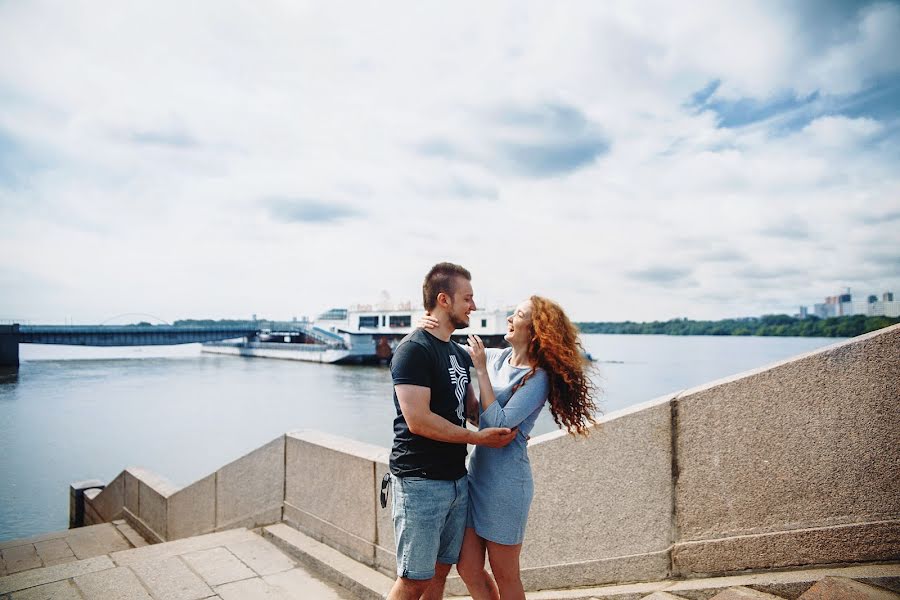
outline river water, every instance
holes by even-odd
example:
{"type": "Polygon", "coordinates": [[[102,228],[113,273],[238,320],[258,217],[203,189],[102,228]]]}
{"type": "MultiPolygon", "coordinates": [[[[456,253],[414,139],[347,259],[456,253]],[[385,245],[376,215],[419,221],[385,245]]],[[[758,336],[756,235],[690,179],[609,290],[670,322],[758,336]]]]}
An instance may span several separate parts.
{"type": "MultiPolygon", "coordinates": [[[[394,413],[389,369],[382,366],[342,366],[205,354],[196,344],[172,347],[99,348],[21,345],[21,366],[16,376],[0,377],[0,541],[63,529],[68,525],[68,484],[93,477],[108,482],[127,466],[146,467],[182,487],[286,432],[297,429],[316,429],[386,447],[390,446],[394,413]]],[[[659,396],[771,363],[837,342],[834,338],[768,338],[742,337],[585,335],[585,348],[598,359],[596,381],[602,389],[601,410],[609,413],[659,396]]],[[[531,435],[545,433],[556,428],[546,408],[531,435]]]]}

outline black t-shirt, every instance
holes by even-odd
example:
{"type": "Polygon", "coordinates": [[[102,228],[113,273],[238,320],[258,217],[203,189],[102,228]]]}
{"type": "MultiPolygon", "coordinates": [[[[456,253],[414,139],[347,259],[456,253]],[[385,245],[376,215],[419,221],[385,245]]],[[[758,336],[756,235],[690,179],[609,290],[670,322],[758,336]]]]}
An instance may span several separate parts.
{"type": "MultiPolygon", "coordinates": [[[[405,337],[395,350],[391,363],[393,385],[407,384],[431,388],[430,410],[456,425],[465,426],[465,411],[466,393],[469,382],[469,369],[473,364],[466,350],[454,342],[445,342],[421,329],[417,329],[405,337]]],[[[465,475],[466,445],[433,440],[410,432],[403,414],[395,391],[393,395],[397,416],[394,421],[394,440],[390,461],[390,472],[399,477],[413,476],[441,480],[455,480],[465,475]]]]}

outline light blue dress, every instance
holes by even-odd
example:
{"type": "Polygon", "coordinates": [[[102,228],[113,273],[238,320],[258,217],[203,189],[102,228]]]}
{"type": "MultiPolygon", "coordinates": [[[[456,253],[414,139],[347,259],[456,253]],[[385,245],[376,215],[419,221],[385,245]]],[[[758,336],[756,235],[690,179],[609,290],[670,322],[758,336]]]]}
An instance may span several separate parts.
{"type": "Polygon", "coordinates": [[[487,367],[496,400],[485,410],[480,410],[479,428],[496,427],[519,427],[518,436],[504,448],[475,447],[468,465],[469,495],[468,527],[473,527],[478,535],[489,541],[509,545],[522,543],[533,493],[533,480],[527,452],[527,438],[547,398],[549,385],[546,373],[539,369],[513,393],[514,386],[530,371],[530,367],[513,367],[508,363],[512,349],[486,349],[487,367]]]}

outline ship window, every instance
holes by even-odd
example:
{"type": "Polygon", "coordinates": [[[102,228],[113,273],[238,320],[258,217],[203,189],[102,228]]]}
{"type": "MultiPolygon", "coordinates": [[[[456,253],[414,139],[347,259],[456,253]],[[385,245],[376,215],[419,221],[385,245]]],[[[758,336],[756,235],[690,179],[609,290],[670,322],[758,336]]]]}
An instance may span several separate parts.
{"type": "Polygon", "coordinates": [[[486,328],[487,326],[487,319],[482,319],[481,322],[481,326],[482,328],[486,328]]]}
{"type": "Polygon", "coordinates": [[[390,327],[407,327],[411,326],[411,315],[403,315],[399,316],[390,316],[390,327]]]}
{"type": "Polygon", "coordinates": [[[387,316],[383,315],[381,317],[381,326],[385,326],[386,322],[386,317],[387,316]]]}
{"type": "Polygon", "coordinates": [[[368,327],[377,328],[378,326],[378,315],[374,316],[359,316],[359,328],[364,328],[368,327]]]}

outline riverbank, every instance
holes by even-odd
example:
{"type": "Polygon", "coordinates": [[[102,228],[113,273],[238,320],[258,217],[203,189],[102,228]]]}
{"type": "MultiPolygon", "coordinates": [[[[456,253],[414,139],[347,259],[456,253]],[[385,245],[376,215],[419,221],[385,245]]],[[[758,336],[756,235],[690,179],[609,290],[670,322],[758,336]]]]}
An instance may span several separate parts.
{"type": "Polygon", "coordinates": [[[711,335],[717,336],[810,337],[853,337],[888,327],[900,322],[900,317],[876,317],[857,315],[823,319],[813,316],[802,319],[784,315],[767,315],[760,317],[751,317],[713,321],[697,321],[686,319],[674,319],[666,321],[640,322],[582,322],[576,323],[582,333],[590,334],[664,335],[699,336],[711,335]]]}

